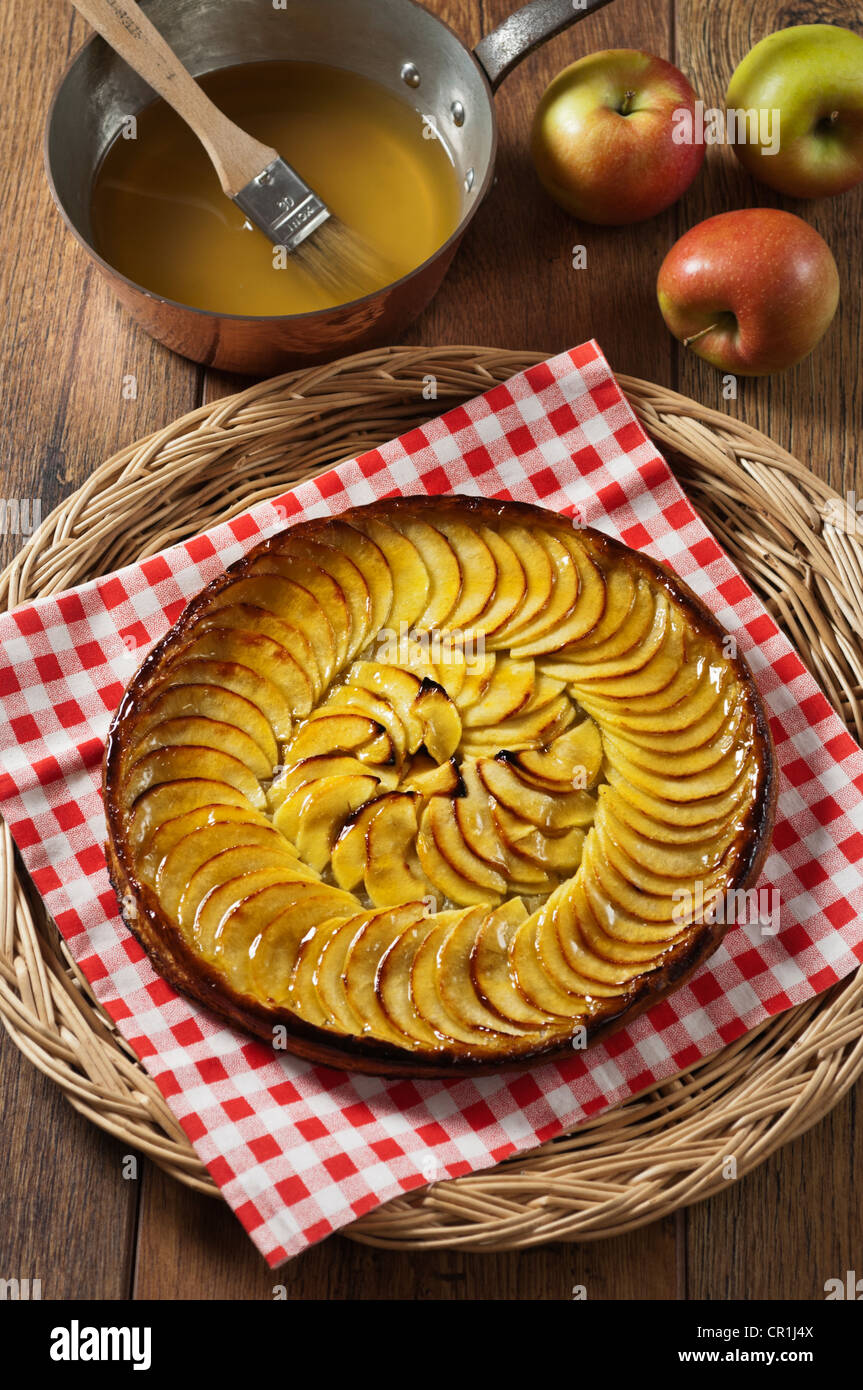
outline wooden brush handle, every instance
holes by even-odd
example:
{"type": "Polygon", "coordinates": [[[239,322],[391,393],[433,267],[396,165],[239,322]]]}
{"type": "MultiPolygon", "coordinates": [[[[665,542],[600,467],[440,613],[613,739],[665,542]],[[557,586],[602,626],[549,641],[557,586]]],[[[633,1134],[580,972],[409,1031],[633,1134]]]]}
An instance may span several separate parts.
{"type": "Polygon", "coordinates": [[[278,156],[276,150],[259,142],[227,118],[206,95],[134,0],[72,0],[72,4],[106,41],[182,118],[202,142],[215,168],[224,192],[231,198],[278,156]]]}

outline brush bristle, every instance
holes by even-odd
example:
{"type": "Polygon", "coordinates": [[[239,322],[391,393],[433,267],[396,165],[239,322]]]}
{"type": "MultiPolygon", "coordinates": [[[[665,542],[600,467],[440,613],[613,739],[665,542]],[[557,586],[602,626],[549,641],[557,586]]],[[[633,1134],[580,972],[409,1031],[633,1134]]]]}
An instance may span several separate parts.
{"type": "Polygon", "coordinates": [[[331,214],[325,223],[304,239],[292,254],[292,259],[313,279],[328,290],[339,295],[341,302],[360,297],[380,289],[398,277],[394,267],[357,233],[338,218],[331,214]]]}

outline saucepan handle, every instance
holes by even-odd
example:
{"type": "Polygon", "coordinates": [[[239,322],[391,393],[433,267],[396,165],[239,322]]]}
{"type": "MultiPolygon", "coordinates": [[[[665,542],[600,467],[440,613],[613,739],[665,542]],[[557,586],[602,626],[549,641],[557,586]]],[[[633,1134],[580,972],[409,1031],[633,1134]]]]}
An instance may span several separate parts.
{"type": "Polygon", "coordinates": [[[474,55],[484,70],[493,91],[521,60],[540,46],[589,14],[603,7],[611,0],[531,0],[506,19],[479,42],[474,51],[474,55]]]}

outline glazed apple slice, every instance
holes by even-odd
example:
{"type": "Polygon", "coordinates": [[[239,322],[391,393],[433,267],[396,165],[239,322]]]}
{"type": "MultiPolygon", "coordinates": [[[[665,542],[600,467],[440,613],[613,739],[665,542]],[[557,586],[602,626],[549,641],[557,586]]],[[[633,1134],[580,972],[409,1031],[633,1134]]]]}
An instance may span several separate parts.
{"type": "Polygon", "coordinates": [[[344,685],[338,687],[332,692],[322,710],[328,713],[350,713],[363,715],[384,727],[391,740],[394,766],[400,767],[408,754],[408,734],[397,712],[389,701],[361,687],[344,685]]]}
{"type": "Polygon", "coordinates": [[[220,688],[229,693],[233,693],[258,709],[269,725],[275,740],[286,741],[291,737],[293,724],[292,707],[280,689],[265,676],[257,674],[247,665],[231,661],[219,661],[200,659],[179,659],[151,693],[154,700],[172,689],[198,688],[202,686],[220,688]]]}
{"type": "Polygon", "coordinates": [[[548,868],[540,862],[539,854],[544,838],[536,826],[519,818],[497,802],[491,804],[491,815],[501,846],[504,858],[505,873],[509,881],[511,890],[520,892],[527,896],[549,890],[554,884],[554,879],[548,868]]]}
{"type": "Polygon", "coordinates": [[[147,835],[136,856],[138,878],[152,886],[159,866],[167,853],[185,836],[205,827],[228,822],[233,823],[236,842],[242,839],[243,826],[271,828],[264,816],[245,805],[237,806],[211,804],[196,807],[171,817],[147,835]]]}
{"type": "Polygon", "coordinates": [[[293,874],[281,864],[267,863],[258,867],[254,852],[242,846],[220,852],[202,866],[188,883],[180,901],[176,919],[182,935],[192,942],[204,956],[211,959],[222,921],[237,904],[260,890],[274,888],[285,893],[296,885],[316,881],[316,876],[293,874]]]}
{"type": "Polygon", "coordinates": [[[296,845],[299,855],[303,861],[321,872],[329,862],[335,842],[348,817],[377,793],[380,784],[376,778],[368,775],[349,774],[326,777],[307,785],[302,785],[283,803],[274,816],[274,827],[296,845]]]}
{"type": "Polygon", "coordinates": [[[420,754],[418,759],[414,759],[402,782],[404,790],[416,792],[423,802],[434,795],[451,795],[456,793],[461,785],[459,769],[454,759],[438,764],[420,754]]]}
{"type": "MultiPolygon", "coordinates": [[[[561,679],[576,681],[592,672],[593,667],[608,661],[620,659],[630,653],[640,650],[656,620],[656,597],[649,583],[641,581],[635,589],[628,587],[619,600],[627,605],[626,610],[612,613],[618,624],[600,641],[590,641],[602,624],[585,638],[554,656],[539,662],[541,668],[561,679]]],[[[610,583],[607,587],[607,602],[612,603],[613,590],[610,583]]],[[[622,572],[618,571],[613,574],[612,581],[622,572]]],[[[630,577],[629,584],[634,585],[630,577]]]]}
{"type": "Polygon", "coordinates": [[[252,989],[264,1002],[291,1003],[290,986],[300,949],[306,937],[320,941],[320,926],[326,922],[344,921],[355,913],[356,903],[351,896],[322,884],[295,884],[287,891],[289,900],[284,906],[284,894],[268,888],[247,898],[224,918],[214,949],[214,963],[223,967],[237,990],[252,989]]]}
{"type": "Polygon", "coordinates": [[[514,932],[509,953],[510,968],[516,987],[530,1005],[553,1017],[566,1020],[587,1019],[592,1011],[588,998],[583,994],[570,992],[562,988],[546,973],[536,940],[540,914],[535,912],[514,932]]]}
{"type": "MultiPolygon", "coordinates": [[[[607,926],[608,933],[620,939],[640,942],[665,941],[678,935],[691,924],[686,900],[676,895],[680,893],[679,881],[668,894],[654,894],[643,891],[624,877],[610,862],[603,850],[601,837],[594,839],[588,867],[587,849],[585,853],[585,876],[614,910],[614,916],[607,926]]],[[[702,883],[703,899],[707,900],[715,882],[712,877],[702,883]]]]}
{"type": "Polygon", "coordinates": [[[546,831],[561,831],[576,826],[584,827],[592,824],[595,812],[595,800],[586,792],[581,790],[555,796],[550,796],[529,786],[518,777],[517,773],[505,758],[481,759],[478,763],[479,773],[490,795],[515,814],[546,831]]]}
{"type": "Polygon", "coordinates": [[[644,606],[645,624],[649,626],[653,611],[653,602],[647,585],[637,580],[631,568],[627,566],[609,570],[600,568],[605,589],[605,603],[602,616],[593,628],[566,649],[546,658],[540,658],[538,665],[547,666],[553,675],[558,664],[571,660],[579,663],[590,659],[590,653],[595,652],[601,657],[615,653],[620,633],[632,615],[637,596],[644,606]],[[612,644],[607,649],[605,643],[612,644]]]}
{"type": "Polygon", "coordinates": [[[462,836],[455,814],[453,801],[442,797],[434,797],[423,810],[420,825],[421,842],[420,859],[429,878],[442,889],[452,901],[466,905],[480,903],[497,902],[506,890],[506,881],[502,874],[472,852],[462,836]],[[438,861],[442,857],[450,871],[449,875],[442,871],[438,861]],[[426,863],[426,856],[435,867],[436,873],[431,873],[426,863]]]}
{"type": "Polygon", "coordinates": [[[143,793],[133,807],[128,830],[128,844],[135,858],[146,850],[152,838],[167,821],[188,812],[216,805],[236,808],[246,817],[254,817],[255,813],[245,796],[226,783],[198,777],[178,782],[163,783],[143,793]]]}
{"type": "Polygon", "coordinates": [[[336,643],[332,625],[327,613],[319,601],[307,590],[297,583],[272,573],[253,573],[235,580],[215,594],[211,601],[211,610],[241,604],[264,610],[305,635],[313,652],[320,677],[320,687],[324,689],[334,675],[336,656],[336,643]]]}
{"type": "Polygon", "coordinates": [[[391,793],[385,793],[368,801],[348,816],[334,843],[331,856],[331,869],[334,878],[339,887],[347,891],[353,891],[363,881],[368,861],[367,834],[371,821],[391,793]]]}
{"type": "MultiPolygon", "coordinates": [[[[453,922],[436,918],[433,928],[424,938],[414,957],[411,973],[411,995],[416,1012],[428,1023],[432,1030],[445,1039],[460,1042],[474,1049],[481,1049],[500,1034],[464,1025],[445,1004],[438,988],[443,954],[450,936],[457,928],[463,917],[460,913],[453,922]]],[[[465,911],[471,916],[474,934],[484,913],[469,908],[465,911]]]]}
{"type": "Polygon", "coordinates": [[[485,608],[473,621],[473,626],[477,632],[490,635],[498,631],[508,622],[514,618],[524,600],[527,590],[527,582],[524,567],[514,549],[505,538],[492,528],[483,525],[479,533],[492,555],[497,571],[494,590],[485,608]]]}
{"type": "Polygon", "coordinates": [[[371,601],[370,635],[376,634],[387,622],[393,609],[393,577],[385,555],[379,546],[367,535],[352,524],[336,520],[328,524],[326,533],[322,533],[321,542],[348,556],[364,576],[371,601]]]}
{"type": "Polygon", "coordinates": [[[492,813],[488,792],[479,775],[475,761],[471,759],[465,759],[461,768],[462,794],[453,796],[452,805],[459,832],[469,851],[498,872],[506,876],[506,860],[492,813]]]}
{"type": "Polygon", "coordinates": [[[426,916],[410,924],[393,942],[381,960],[377,980],[378,995],[382,1008],[394,1027],[428,1050],[439,1050],[445,1040],[457,1055],[464,1052],[465,1047],[441,1036],[417,1010],[412,991],[412,971],[417,954],[430,934],[441,926],[442,919],[454,920],[463,909],[431,916],[426,916]]]}
{"type": "Polygon", "coordinates": [[[163,910],[172,920],[176,918],[180,901],[197,871],[205,864],[226,849],[244,848],[250,850],[250,862],[257,867],[284,866],[292,872],[303,872],[302,867],[291,853],[283,838],[268,824],[239,824],[228,821],[204,826],[184,836],[165,854],[156,871],[154,886],[163,910]],[[262,857],[251,852],[264,851],[262,857]]]}
{"type": "Polygon", "coordinates": [[[548,555],[553,579],[551,590],[547,600],[534,618],[527,620],[520,614],[509,626],[509,644],[514,657],[534,654],[520,651],[522,647],[532,645],[536,639],[541,639],[551,631],[557,629],[574,607],[578,593],[578,574],[567,549],[557,537],[551,533],[538,532],[537,540],[548,555]]]}
{"type": "Polygon", "coordinates": [[[382,787],[395,788],[398,778],[389,768],[385,771],[384,778],[370,772],[369,767],[351,754],[320,754],[288,764],[271,785],[268,795],[268,803],[271,810],[275,811],[299,789],[324,778],[343,776],[375,777],[382,787]]]}
{"type": "MultiPolygon", "coordinates": [[[[624,818],[615,814],[615,802],[610,797],[603,800],[603,826],[608,837],[633,860],[654,874],[674,879],[705,878],[719,868],[733,838],[734,821],[728,822],[709,835],[684,843],[670,839],[666,830],[664,838],[649,839],[636,832],[624,818]]],[[[662,834],[660,825],[654,823],[658,834],[662,834]]]]}
{"type": "Polygon", "coordinates": [[[413,793],[400,792],[382,799],[376,812],[370,817],[366,834],[366,862],[364,876],[366,890],[373,903],[378,907],[396,906],[406,902],[428,898],[433,893],[433,887],[421,868],[416,852],[417,816],[413,793]]]}
{"type": "Polygon", "coordinates": [[[364,928],[369,918],[369,911],[363,911],[347,919],[323,941],[314,974],[315,985],[318,1001],[326,1018],[327,1026],[334,1027],[354,1036],[362,1033],[362,1021],[353,1008],[347,996],[345,986],[345,967],[349,951],[354,940],[364,928]]]}
{"type": "Polygon", "coordinates": [[[525,575],[526,586],[523,598],[510,619],[505,620],[494,632],[488,632],[487,645],[498,650],[510,645],[512,634],[520,627],[529,625],[537,615],[546,608],[551,598],[554,581],[554,574],[549,551],[525,527],[506,524],[499,527],[500,535],[513,550],[518,558],[525,575]]]}
{"type": "Polygon", "coordinates": [[[710,743],[741,705],[741,690],[733,680],[724,682],[722,691],[704,713],[689,723],[677,727],[682,711],[675,718],[675,727],[660,731],[649,732],[630,729],[625,724],[614,727],[614,731],[626,740],[636,742],[639,747],[672,754],[686,753],[710,743]]]}
{"type": "Polygon", "coordinates": [[[680,672],[685,662],[685,623],[679,611],[673,605],[669,610],[670,622],[665,630],[664,639],[645,665],[630,673],[595,680],[574,682],[570,686],[579,700],[584,692],[601,701],[637,701],[642,697],[666,691],[680,672]]]}
{"type": "Polygon", "coordinates": [[[618,980],[611,981],[598,978],[602,971],[603,962],[586,949],[572,905],[573,884],[562,884],[539,910],[534,942],[544,974],[568,995],[583,996],[587,1001],[618,998],[629,991],[629,981],[634,977],[626,973],[634,967],[620,967],[618,980]],[[582,965],[582,969],[574,969],[561,944],[562,930],[566,930],[576,957],[582,965]]]}
{"type": "Polygon", "coordinates": [[[426,605],[414,623],[419,631],[431,631],[451,625],[448,620],[458,602],[461,589],[462,577],[457,557],[447,538],[438,530],[427,522],[407,516],[395,514],[392,523],[396,529],[413,543],[420,555],[429,580],[429,591],[426,605]]]}
{"type": "Polygon", "coordinates": [[[393,757],[392,742],[384,727],[365,716],[357,714],[316,714],[308,719],[296,733],[286,751],[285,761],[296,763],[306,758],[337,753],[349,753],[364,762],[385,765],[391,763],[393,757]]]}
{"type": "Polygon", "coordinates": [[[627,698],[601,698],[585,686],[569,685],[569,690],[586,712],[606,729],[628,729],[647,732],[670,731],[684,726],[705,712],[716,696],[716,688],[709,675],[714,669],[722,680],[725,675],[725,667],[711,667],[706,660],[690,659],[688,654],[679,672],[663,690],[654,694],[627,698]]]}
{"type": "Polygon", "coordinates": [[[458,709],[442,687],[427,678],[422,681],[412,705],[412,714],[419,721],[421,732],[421,744],[437,764],[448,763],[458,747],[462,734],[462,722],[458,709]]]}
{"type": "MultiPolygon", "coordinates": [[[[497,658],[494,652],[471,652],[467,659],[461,653],[461,662],[463,677],[456,691],[450,692],[452,698],[460,713],[473,707],[483,699],[490,685],[495,671],[497,658]]],[[[449,693],[449,687],[445,677],[440,682],[449,693]]]]}
{"type": "Polygon", "coordinates": [[[280,690],[293,713],[300,716],[307,714],[312,706],[312,689],[306,674],[285,648],[262,634],[240,629],[209,627],[192,640],[183,650],[183,659],[202,658],[209,661],[228,662],[245,665],[259,677],[267,679],[280,690]]]}
{"type": "Polygon", "coordinates": [[[254,740],[270,767],[278,761],[278,745],[269,722],[256,704],[226,688],[207,684],[172,686],[157,693],[146,701],[143,708],[145,712],[137,724],[137,734],[142,737],[156,726],[167,720],[190,717],[207,718],[236,728],[254,740]]]}
{"type": "Polygon", "coordinates": [[[750,754],[750,749],[733,739],[729,750],[714,764],[701,771],[678,775],[649,771],[625,755],[621,746],[614,736],[606,735],[605,744],[610,763],[634,786],[657,798],[675,803],[698,801],[725,793],[736,783],[750,754]]]}
{"type": "Polygon", "coordinates": [[[348,687],[365,690],[375,697],[386,700],[392,707],[404,727],[407,738],[407,751],[412,754],[421,746],[424,736],[423,722],[415,707],[415,702],[423,683],[415,674],[393,665],[369,661],[358,661],[353,664],[347,673],[346,682],[348,687]]]}
{"type": "Polygon", "coordinates": [[[673,829],[701,827],[727,819],[742,803],[751,801],[757,781],[757,767],[751,759],[746,762],[738,780],[725,792],[719,795],[691,801],[673,801],[665,797],[650,794],[642,788],[630,782],[617,765],[610,765],[608,769],[609,782],[627,802],[654,819],[673,829]]]}
{"type": "Polygon", "coordinates": [[[308,702],[313,703],[320,697],[322,686],[320,670],[309,640],[301,630],[273,614],[253,605],[237,603],[218,606],[206,611],[196,620],[193,636],[214,630],[236,632],[240,634],[252,633],[271,639],[299,667],[299,675],[293,677],[309,687],[308,702]]]}
{"type": "Polygon", "coordinates": [[[364,1032],[401,1048],[415,1046],[412,1035],[398,1027],[383,1006],[379,979],[382,964],[389,950],[409,926],[414,926],[424,918],[425,908],[422,902],[411,902],[372,914],[362,928],[352,939],[345,959],[344,974],[344,989],[351,1008],[360,1020],[364,1032]]]}
{"type": "Polygon", "coordinates": [[[619,750],[632,763],[660,776],[669,775],[677,778],[706,774],[737,748],[745,747],[751,740],[752,719],[751,712],[741,700],[729,717],[704,744],[687,750],[646,748],[636,741],[621,737],[618,733],[609,736],[610,745],[619,750]]]}
{"type": "Polygon", "coordinates": [[[447,627],[464,632],[487,606],[494,592],[497,579],[497,567],[493,553],[477,529],[458,520],[446,516],[435,520],[434,525],[448,541],[456,557],[461,576],[461,584],[457,603],[447,617],[447,627]]]}
{"type": "MultiPolygon", "coordinates": [[[[351,635],[351,610],[341,586],[329,571],[303,557],[270,552],[263,554],[254,561],[249,573],[255,576],[271,574],[286,580],[312,596],[326,615],[333,635],[334,653],[334,670],[340,670],[347,659],[351,635]]],[[[309,636],[318,630],[304,619],[300,624],[309,636]]]]}
{"type": "Polygon", "coordinates": [[[139,730],[130,744],[130,755],[136,760],[162,748],[188,746],[201,747],[227,752],[244,764],[259,782],[270,777],[273,765],[253,739],[237,726],[206,717],[185,716],[165,720],[155,724],[148,730],[139,730]]]}
{"type": "Polygon", "coordinates": [[[489,685],[481,698],[463,713],[462,720],[465,729],[495,727],[505,720],[517,715],[527,707],[533,697],[536,681],[535,667],[533,660],[515,661],[508,657],[498,657],[489,685]]]}
{"type": "Polygon", "coordinates": [[[562,535],[558,537],[545,536],[543,540],[551,545],[552,539],[569,558],[569,575],[555,554],[556,578],[554,592],[547,611],[536,618],[529,628],[519,628],[514,635],[511,650],[514,657],[533,655],[560,650],[577,641],[593,630],[603,615],[606,598],[605,583],[601,572],[573,535],[562,535]],[[573,587],[575,592],[567,606],[573,587]]]}
{"type": "Polygon", "coordinates": [[[649,813],[635,804],[625,785],[619,783],[615,786],[608,785],[599,789],[600,802],[606,799],[617,820],[626,824],[631,831],[643,839],[657,841],[664,846],[671,841],[677,846],[685,846],[707,840],[724,843],[727,836],[733,834],[738,825],[737,809],[738,805],[736,799],[717,816],[704,821],[699,820],[693,825],[676,824],[672,827],[655,812],[659,806],[654,808],[654,813],[649,813]]]}
{"type": "Polygon", "coordinates": [[[605,859],[637,892],[674,897],[675,893],[681,890],[695,894],[697,882],[701,884],[713,881],[721,865],[722,853],[717,856],[712,868],[693,862],[688,873],[684,869],[683,856],[678,852],[676,867],[683,872],[671,873],[654,855],[652,864],[647,863],[639,845],[633,845],[632,855],[614,834],[607,818],[603,817],[600,823],[600,841],[605,859]]]}
{"type": "Polygon", "coordinates": [[[588,789],[594,786],[599,777],[603,759],[603,746],[599,728],[592,719],[587,718],[555,739],[544,749],[529,749],[518,753],[512,762],[518,773],[551,790],[588,789]]]}
{"type": "Polygon", "coordinates": [[[193,778],[224,783],[242,794],[259,811],[265,808],[265,798],[259,782],[246,765],[226,752],[192,745],[180,745],[155,750],[134,761],[124,772],[121,790],[122,803],[128,808],[146,791],[162,783],[174,783],[193,778]]]}
{"type": "Polygon", "coordinates": [[[445,937],[437,953],[437,992],[446,1014],[467,1030],[471,1037],[478,1031],[498,1036],[522,1037],[527,1026],[505,1021],[481,1001],[474,986],[471,965],[478,930],[485,918],[486,910],[483,906],[465,910],[455,922],[445,937]]]}
{"type": "Polygon", "coordinates": [[[431,586],[429,573],[414,542],[387,522],[372,517],[360,518],[353,524],[376,544],[384,556],[389,567],[393,585],[392,613],[398,616],[398,621],[412,627],[427,607],[431,586]]]}
{"type": "Polygon", "coordinates": [[[562,694],[539,708],[501,722],[497,727],[486,730],[473,730],[465,740],[465,746],[473,752],[477,751],[498,753],[503,750],[512,752],[523,751],[533,747],[546,745],[558,737],[571,725],[575,718],[575,710],[568,695],[562,694]]]}
{"type": "Polygon", "coordinates": [[[302,541],[291,535],[284,549],[284,554],[306,562],[329,573],[341,589],[348,611],[348,636],[347,659],[351,659],[372,637],[372,603],[366,578],[356,564],[343,552],[313,539],[302,541]]]}
{"type": "MultiPolygon", "coordinates": [[[[337,914],[322,921],[308,930],[299,945],[291,974],[287,982],[280,974],[276,988],[280,994],[274,994],[275,1001],[284,1005],[306,1021],[318,1027],[330,1027],[329,1014],[322,1006],[317,990],[317,971],[321,955],[325,945],[348,920],[343,914],[337,914]]],[[[355,922],[364,914],[353,913],[355,922]]]]}
{"type": "Polygon", "coordinates": [[[474,986],[481,1001],[506,1023],[519,1025],[536,1030],[541,1034],[551,1030],[560,1020],[530,1004],[513,981],[510,966],[509,953],[512,940],[527,916],[523,903],[517,898],[509,901],[487,916],[477,933],[476,944],[471,956],[471,970],[474,986]]]}
{"type": "MultiPolygon", "coordinates": [[[[567,965],[574,974],[597,982],[593,989],[594,996],[603,997],[609,991],[626,991],[655,963],[662,959],[653,944],[642,951],[642,958],[626,959],[626,949],[602,932],[591,907],[580,875],[569,886],[569,892],[561,896],[554,908],[553,921],[558,942],[567,965]]],[[[547,932],[538,943],[540,951],[547,947],[547,932]]]]}
{"type": "Polygon", "coordinates": [[[672,609],[666,597],[660,593],[652,597],[653,609],[652,621],[639,640],[620,653],[602,660],[593,660],[584,665],[580,673],[571,683],[576,686],[583,685],[600,687],[600,683],[622,676],[630,676],[643,670],[667,641],[672,624],[672,609]]]}

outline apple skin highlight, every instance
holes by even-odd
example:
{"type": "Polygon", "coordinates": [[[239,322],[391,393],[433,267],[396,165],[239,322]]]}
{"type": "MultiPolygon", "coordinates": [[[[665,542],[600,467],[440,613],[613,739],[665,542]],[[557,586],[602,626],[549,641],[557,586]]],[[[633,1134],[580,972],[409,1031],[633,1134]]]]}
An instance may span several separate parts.
{"type": "Polygon", "coordinates": [[[672,204],[687,190],[699,172],[705,155],[703,142],[677,143],[673,139],[674,113],[684,108],[694,115],[696,95],[684,75],[667,61],[637,49],[620,49],[591,54],[564,69],[545,90],[535,114],[531,140],[532,156],[541,184],[560,206],[581,220],[600,225],[623,225],[651,218],[672,204]]]}
{"type": "Polygon", "coordinates": [[[657,294],[662,316],[673,335],[690,346],[692,351],[721,370],[744,376],[764,375],[792,367],[806,357],[825,334],[836,312],[839,295],[839,273],[833,255],[823,238],[804,220],[778,209],[752,208],[720,214],[698,224],[683,235],[669,251],[658,273],[657,294]]]}

